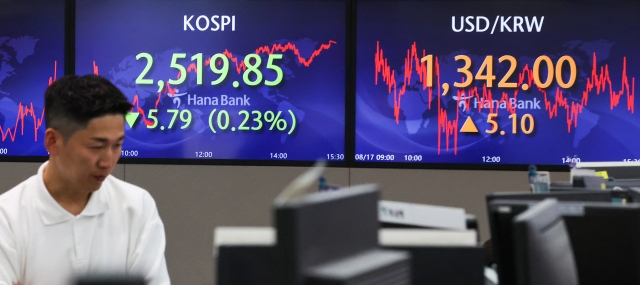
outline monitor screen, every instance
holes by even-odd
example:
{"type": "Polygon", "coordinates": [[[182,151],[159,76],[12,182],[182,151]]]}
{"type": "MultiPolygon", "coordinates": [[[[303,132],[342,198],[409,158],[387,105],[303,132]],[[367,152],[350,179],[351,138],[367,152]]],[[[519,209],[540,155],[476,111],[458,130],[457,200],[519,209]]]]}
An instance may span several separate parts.
{"type": "Polygon", "coordinates": [[[514,247],[515,247],[513,236],[514,231],[512,222],[514,217],[528,209],[532,205],[539,201],[513,200],[494,200],[488,204],[488,212],[492,246],[492,252],[497,268],[499,284],[517,284],[516,271],[514,247]]]}
{"type": "MultiPolygon", "coordinates": [[[[640,280],[640,247],[636,242],[640,237],[640,205],[634,203],[625,205],[606,203],[580,202],[561,202],[560,206],[570,238],[580,283],[585,285],[608,284],[637,284],[640,280]]],[[[537,201],[495,200],[488,205],[489,218],[493,247],[493,254],[496,260],[499,279],[501,284],[516,284],[517,277],[514,247],[516,242],[514,234],[513,218],[537,203],[537,201]]]]}
{"type": "Polygon", "coordinates": [[[51,83],[64,74],[65,0],[9,0],[2,2],[0,10],[0,161],[15,159],[21,157],[47,156],[47,152],[43,143],[45,128],[43,112],[44,106],[44,92],[51,83]]]}
{"type": "Polygon", "coordinates": [[[345,121],[346,3],[342,1],[182,1],[124,0],[102,1],[76,0],[76,74],[99,74],[109,79],[124,92],[134,105],[126,120],[126,137],[121,157],[135,159],[171,159],[241,161],[313,161],[320,159],[339,162],[344,161],[345,121]]]}
{"type": "Polygon", "coordinates": [[[620,284],[640,284],[640,278],[640,230],[640,205],[634,203],[625,205],[608,204],[595,204],[585,203],[581,211],[576,211],[572,214],[564,213],[564,217],[574,253],[581,285],[620,284]]]}
{"type": "Polygon", "coordinates": [[[515,257],[517,285],[578,285],[578,279],[575,261],[569,235],[562,216],[560,206],[556,200],[547,199],[534,205],[513,219],[515,247],[515,257]]]}
{"type": "Polygon", "coordinates": [[[635,31],[640,30],[637,14],[640,2],[634,1],[357,1],[356,114],[355,158],[357,163],[398,163],[466,167],[512,167],[532,164],[558,167],[580,161],[632,161],[637,159],[640,151],[634,144],[640,139],[640,121],[635,110],[635,78],[640,75],[640,40],[635,31]]]}
{"type": "MultiPolygon", "coordinates": [[[[325,265],[342,259],[354,257],[378,248],[378,204],[380,193],[378,186],[374,184],[352,186],[339,191],[317,192],[289,199],[279,196],[274,202],[274,221],[277,234],[277,241],[276,250],[279,257],[275,262],[276,266],[276,284],[303,284],[304,276],[314,267],[325,265]]],[[[287,187],[283,193],[289,192],[287,187]]],[[[364,265],[360,268],[370,268],[364,265]]]]}
{"type": "Polygon", "coordinates": [[[516,284],[516,271],[514,247],[515,243],[513,236],[513,226],[512,222],[514,217],[523,212],[536,203],[547,198],[551,198],[566,202],[612,202],[617,201],[616,198],[625,199],[625,191],[602,191],[577,190],[573,191],[546,193],[511,193],[505,192],[494,193],[486,196],[493,254],[497,265],[498,277],[501,284],[516,284]]]}

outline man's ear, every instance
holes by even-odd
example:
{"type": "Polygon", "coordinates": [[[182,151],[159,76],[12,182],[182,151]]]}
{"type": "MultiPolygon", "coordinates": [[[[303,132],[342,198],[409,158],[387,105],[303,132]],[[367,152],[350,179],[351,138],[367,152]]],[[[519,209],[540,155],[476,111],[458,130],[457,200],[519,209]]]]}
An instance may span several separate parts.
{"type": "Polygon", "coordinates": [[[58,131],[52,128],[47,128],[45,132],[44,141],[44,143],[45,147],[49,153],[50,156],[54,156],[58,155],[60,146],[62,146],[63,142],[63,138],[61,133],[58,131]]]}

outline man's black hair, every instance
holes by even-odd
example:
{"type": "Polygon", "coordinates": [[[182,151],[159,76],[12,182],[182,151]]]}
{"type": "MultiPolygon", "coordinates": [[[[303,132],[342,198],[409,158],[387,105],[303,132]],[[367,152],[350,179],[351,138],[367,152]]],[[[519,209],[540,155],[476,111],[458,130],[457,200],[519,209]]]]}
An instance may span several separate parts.
{"type": "Polygon", "coordinates": [[[103,77],[95,75],[86,75],[81,77],[76,75],[70,75],[59,79],[46,89],[44,96],[45,98],[45,127],[55,129],[61,133],[65,141],[77,131],[86,128],[90,120],[106,115],[125,115],[132,107],[128,100],[120,90],[108,80],[103,77]]]}

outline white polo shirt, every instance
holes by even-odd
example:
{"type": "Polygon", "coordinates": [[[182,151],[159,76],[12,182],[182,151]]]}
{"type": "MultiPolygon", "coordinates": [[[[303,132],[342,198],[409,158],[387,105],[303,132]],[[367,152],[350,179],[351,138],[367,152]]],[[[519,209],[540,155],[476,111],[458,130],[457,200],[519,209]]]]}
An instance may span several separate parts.
{"type": "Polygon", "coordinates": [[[71,280],[77,275],[84,274],[116,273],[123,274],[141,274],[147,279],[149,285],[161,285],[170,284],[164,253],[165,249],[165,236],[163,224],[158,214],[154,200],[146,190],[110,176],[105,179],[100,189],[94,192],[84,210],[77,216],[70,214],[57,203],[46,189],[43,180],[43,171],[47,161],[39,169],[37,174],[0,196],[0,285],[10,285],[14,282],[19,282],[23,285],[69,285],[71,280]]]}

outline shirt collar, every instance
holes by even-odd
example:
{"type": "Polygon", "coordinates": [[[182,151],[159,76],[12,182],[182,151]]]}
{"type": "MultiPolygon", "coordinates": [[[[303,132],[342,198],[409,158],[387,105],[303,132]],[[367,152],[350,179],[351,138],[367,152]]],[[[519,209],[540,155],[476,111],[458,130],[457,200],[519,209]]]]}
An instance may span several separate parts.
{"type": "MultiPolygon", "coordinates": [[[[74,216],[59,205],[51,195],[44,184],[43,175],[44,170],[48,163],[48,161],[41,165],[38,171],[37,176],[36,199],[42,220],[45,225],[51,225],[65,222],[74,218],[74,216]]],[[[101,188],[93,192],[86,206],[78,216],[93,216],[101,214],[109,209],[109,205],[105,196],[106,180],[101,187],[101,188]]]]}

